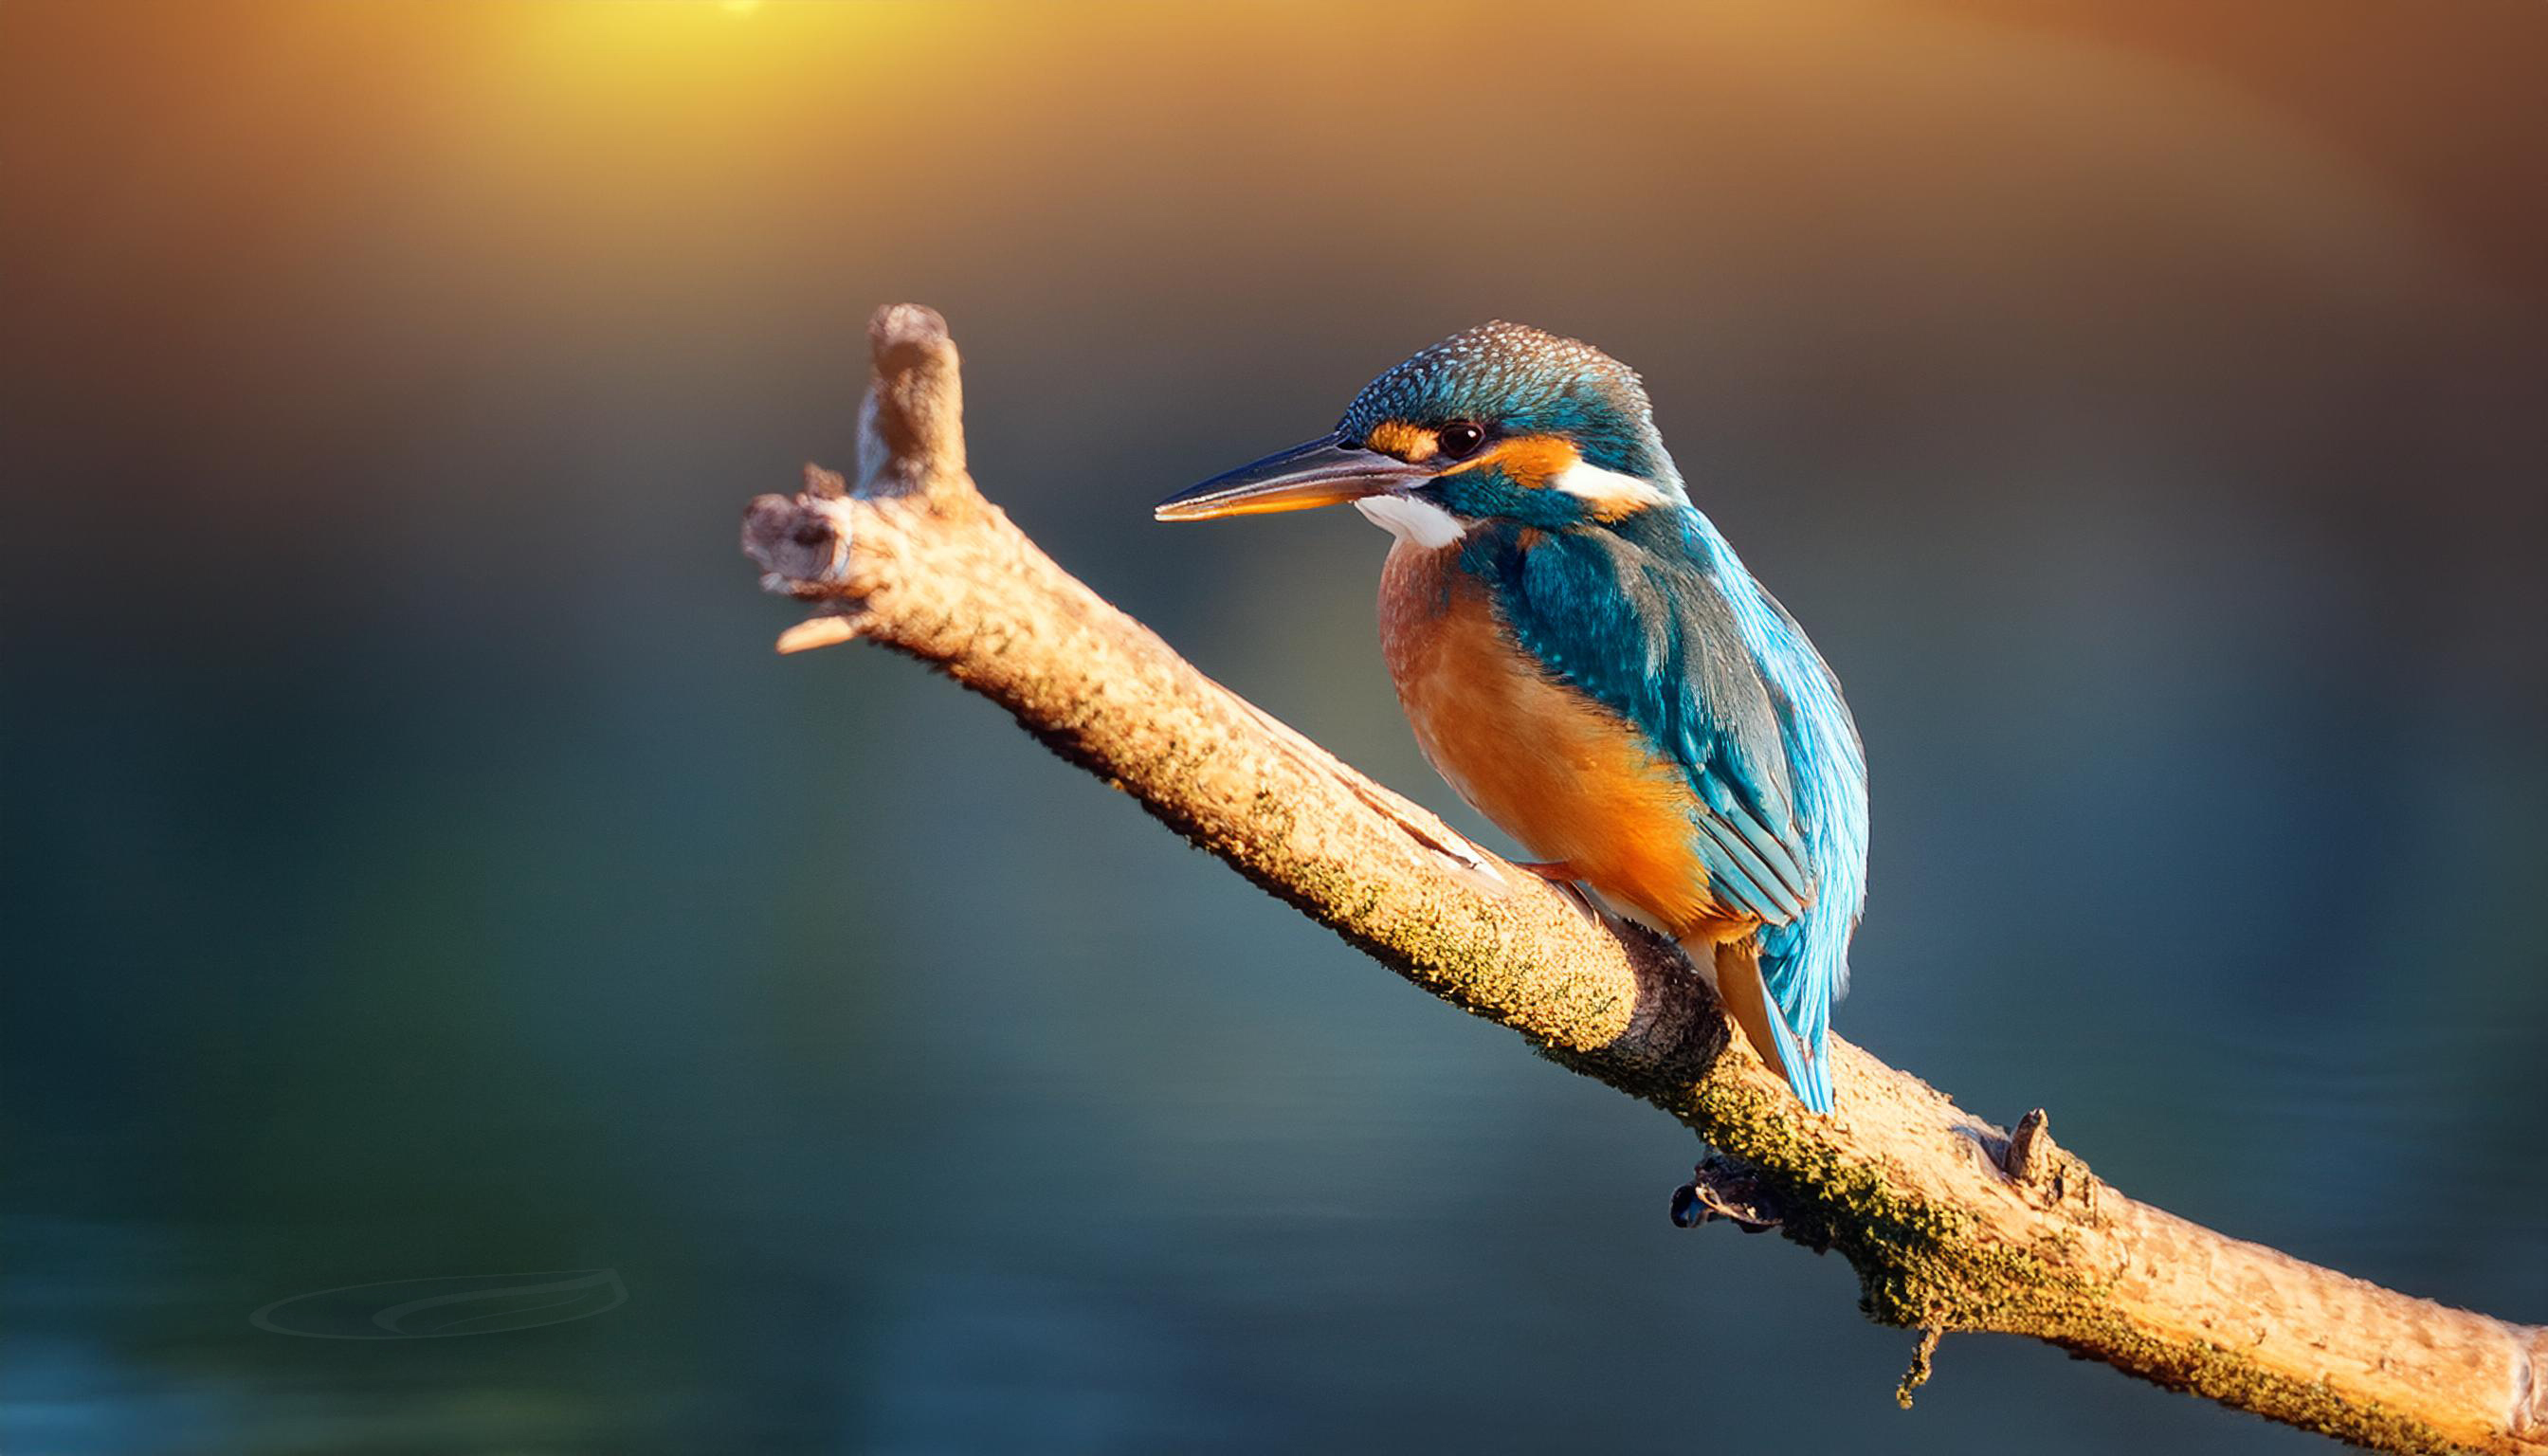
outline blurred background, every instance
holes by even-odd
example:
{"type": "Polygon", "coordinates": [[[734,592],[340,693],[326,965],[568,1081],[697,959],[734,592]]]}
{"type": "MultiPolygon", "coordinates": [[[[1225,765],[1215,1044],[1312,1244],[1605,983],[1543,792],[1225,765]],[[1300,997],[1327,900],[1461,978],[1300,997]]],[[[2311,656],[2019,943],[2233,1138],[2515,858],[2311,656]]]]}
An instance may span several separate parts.
{"type": "Polygon", "coordinates": [[[0,3],[0,421],[6,1162],[0,1450],[45,1453],[1542,1449],[2304,1452],[2319,1442],[2009,1340],[1953,1338],[1911,1414],[1890,1399],[1913,1339],[1865,1322],[1841,1261],[1664,1218],[1697,1148],[1678,1127],[1414,992],[1045,755],[992,708],[880,652],[770,653],[793,609],[761,595],[733,541],[743,500],[850,456],[868,311],[916,298],[954,321],[981,484],[1058,558],[1228,683],[1494,843],[1417,759],[1379,665],[1369,604],[1385,538],[1348,514],[1166,530],[1155,498],[1327,426],[1368,376],[1453,328],[1501,316],[1587,337],[1642,369],[1693,494],[1808,627],[1849,687],[1874,774],[1874,886],[1840,1030],[2004,1124],[2036,1104],[2104,1176],[2186,1216],[2423,1296],[2548,1320],[2548,955],[2540,947],[2548,809],[2548,11],[2529,0],[1589,6],[179,5],[0,3]],[[276,1301],[350,1285],[606,1269],[625,1296],[475,1338],[306,1339],[249,1321],[276,1301]]]}

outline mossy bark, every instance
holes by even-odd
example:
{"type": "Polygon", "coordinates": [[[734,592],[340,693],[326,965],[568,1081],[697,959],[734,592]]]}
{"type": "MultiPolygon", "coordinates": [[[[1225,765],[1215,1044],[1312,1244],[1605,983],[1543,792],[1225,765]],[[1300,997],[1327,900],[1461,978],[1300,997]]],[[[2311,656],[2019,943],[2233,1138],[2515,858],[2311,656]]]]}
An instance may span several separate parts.
{"type": "Polygon", "coordinates": [[[1665,1110],[1741,1165],[1750,1194],[1766,1187],[1787,1236],[1851,1261],[1870,1319],[1929,1331],[1996,1331],[2039,1338],[2166,1387],[2381,1450],[2548,1452],[2548,1332],[2412,1299],[2198,1227],[2120,1194],[2051,1140],[2038,1113],[2015,1135],[1965,1113],[1921,1080],[1835,1041],[1836,1117],[1812,1117],[1739,1042],[1702,979],[1657,937],[1596,921],[1572,899],[1491,855],[1225,689],[1054,564],[979,495],[964,471],[956,350],[935,313],[900,305],[879,313],[870,334],[879,374],[862,418],[859,488],[811,466],[799,495],[761,497],[746,515],[745,542],[770,588],[817,604],[822,615],[781,638],[788,651],[863,637],[912,655],[1000,704],[1058,755],[1125,791],[1170,828],[1442,1000],[1512,1029],[1549,1058],[1665,1110]]]}

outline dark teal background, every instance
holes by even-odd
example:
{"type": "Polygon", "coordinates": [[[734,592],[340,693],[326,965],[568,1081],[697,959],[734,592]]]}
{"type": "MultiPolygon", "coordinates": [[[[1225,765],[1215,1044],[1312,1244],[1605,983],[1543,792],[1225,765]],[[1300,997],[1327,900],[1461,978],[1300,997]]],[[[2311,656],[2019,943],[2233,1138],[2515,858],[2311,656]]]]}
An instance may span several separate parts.
{"type": "Polygon", "coordinates": [[[1841,1262],[1664,1218],[1697,1148],[1684,1131],[1412,990],[1198,855],[957,689],[871,650],[773,657],[791,608],[761,596],[732,542],[742,501],[850,454],[868,310],[907,297],[944,309],[962,347],[979,480],[1056,557],[1225,681],[1379,776],[1475,827],[1415,755],[1377,660],[1369,604],[1384,538],[1349,516],[1154,527],[1153,499],[1323,427],[1374,371],[1492,315],[1584,335],[1643,369],[1692,493],[1810,629],[1850,689],[1874,774],[1872,894],[1839,1030],[2003,1123],[2036,1104],[2104,1176],[2184,1215],[2418,1294],[2548,1321],[2548,980],[2539,928],[2548,869],[2548,13],[2531,4],[1946,4],[1611,9],[0,5],[2,869],[0,1450],[51,1454],[1532,1449],[2305,1452],[2311,1439],[2010,1340],[1952,1338],[1912,1413],[1890,1400],[1912,1339],[1865,1322],[1841,1262]],[[607,1267],[629,1299],[588,1320],[468,1338],[323,1342],[250,1326],[273,1300],[367,1281],[607,1267]]]}

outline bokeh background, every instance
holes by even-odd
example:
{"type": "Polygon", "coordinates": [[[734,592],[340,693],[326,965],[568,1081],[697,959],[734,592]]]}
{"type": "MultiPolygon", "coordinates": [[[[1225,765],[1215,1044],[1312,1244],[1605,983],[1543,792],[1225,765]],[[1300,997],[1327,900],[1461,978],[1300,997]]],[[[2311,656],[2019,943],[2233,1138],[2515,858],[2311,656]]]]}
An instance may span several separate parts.
{"type": "Polygon", "coordinates": [[[1955,1338],[1912,1414],[1890,1400],[1911,1337],[1866,1323],[1839,1261],[1664,1219],[1688,1136],[1403,985],[1046,756],[991,708],[881,653],[770,654],[792,610],[760,595],[732,542],[742,500],[850,454],[868,310],[907,297],[941,307],[966,352],[973,460],[984,488],[1059,558],[1219,676],[1395,785],[1474,826],[1414,754],[1377,661],[1369,604],[1384,538],[1350,516],[1155,528],[1151,500],[1326,426],[1365,378],[1445,331],[1500,315],[1591,338],[1644,370],[1692,492],[1812,630],[1847,684],[1871,756],[1877,842],[1846,1034],[2004,1121],[2038,1103],[2105,1176],[2191,1217],[2419,1294],[2548,1320],[2548,955],[2540,950],[2548,808],[2548,11],[2529,0],[1580,6],[6,5],[0,5],[1,552],[6,1157],[0,1450],[50,1453],[1536,1449],[2306,1452],[2318,1442],[2008,1340],[1955,1338]],[[372,1280],[615,1269],[628,1301],[592,1319],[472,1338],[325,1341],[251,1326],[273,1300],[372,1280]]]}

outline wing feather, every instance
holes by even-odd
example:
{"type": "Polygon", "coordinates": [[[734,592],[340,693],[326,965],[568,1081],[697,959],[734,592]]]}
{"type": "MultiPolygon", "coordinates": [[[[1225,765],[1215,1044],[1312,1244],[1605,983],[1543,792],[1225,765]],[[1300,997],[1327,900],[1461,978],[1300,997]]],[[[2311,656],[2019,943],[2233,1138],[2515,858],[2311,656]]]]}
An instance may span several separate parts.
{"type": "Polygon", "coordinates": [[[1696,560],[1648,551],[1611,531],[1550,533],[1525,550],[1512,529],[1481,526],[1467,549],[1503,554],[1477,574],[1492,586],[1502,621],[1547,670],[1637,725],[1665,759],[1678,763],[1688,776],[1699,804],[1692,833],[1711,877],[1710,893],[1723,908],[1777,926],[1793,921],[1814,902],[1816,879],[1798,827],[1774,694],[1745,651],[1732,608],[1714,577],[1696,560]]]}

